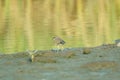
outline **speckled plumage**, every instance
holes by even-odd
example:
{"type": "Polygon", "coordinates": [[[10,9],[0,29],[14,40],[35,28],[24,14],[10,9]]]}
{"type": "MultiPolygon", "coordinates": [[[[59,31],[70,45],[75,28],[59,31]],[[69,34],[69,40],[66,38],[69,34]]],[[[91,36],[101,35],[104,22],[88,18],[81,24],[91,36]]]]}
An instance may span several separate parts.
{"type": "Polygon", "coordinates": [[[53,38],[55,45],[64,45],[65,43],[65,41],[59,37],[53,37],[53,38]]]}
{"type": "Polygon", "coordinates": [[[65,43],[65,41],[59,37],[53,37],[54,44],[55,44],[58,50],[63,50],[64,49],[63,46],[65,43]]]}

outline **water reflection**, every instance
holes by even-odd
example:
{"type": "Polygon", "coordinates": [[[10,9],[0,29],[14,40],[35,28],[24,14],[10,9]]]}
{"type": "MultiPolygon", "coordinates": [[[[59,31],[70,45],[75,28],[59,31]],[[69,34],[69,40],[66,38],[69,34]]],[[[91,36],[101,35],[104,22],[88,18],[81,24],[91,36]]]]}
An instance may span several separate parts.
{"type": "Polygon", "coordinates": [[[32,50],[37,49],[41,50],[45,50],[54,48],[54,45],[52,39],[53,36],[59,36],[65,40],[66,42],[65,47],[73,47],[94,46],[99,45],[105,43],[112,43],[112,41],[119,38],[120,36],[119,17],[119,11],[117,14],[116,10],[120,11],[118,7],[115,6],[119,6],[119,4],[113,5],[112,4],[117,1],[109,2],[111,1],[105,2],[107,1],[95,0],[96,1],[92,2],[89,0],[85,1],[79,0],[73,1],[75,0],[57,0],[53,1],[47,0],[41,1],[43,0],[10,0],[12,1],[6,0],[0,0],[0,12],[1,10],[0,17],[0,51],[9,53],[14,52],[24,51],[29,49],[32,50]],[[108,10],[105,9],[110,9],[108,10]]]}

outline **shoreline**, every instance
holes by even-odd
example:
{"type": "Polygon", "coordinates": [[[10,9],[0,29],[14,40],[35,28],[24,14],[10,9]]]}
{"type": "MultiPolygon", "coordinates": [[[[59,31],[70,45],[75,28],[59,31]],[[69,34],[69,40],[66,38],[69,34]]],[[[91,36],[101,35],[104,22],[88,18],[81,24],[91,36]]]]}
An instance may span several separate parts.
{"type": "Polygon", "coordinates": [[[34,55],[34,51],[30,51],[33,52],[34,56],[33,60],[31,60],[32,58],[29,52],[19,52],[15,54],[1,54],[0,57],[0,68],[1,68],[0,72],[0,76],[1,80],[57,80],[80,80],[78,79],[86,80],[90,80],[92,77],[92,80],[102,80],[100,79],[109,80],[119,80],[120,78],[120,47],[118,47],[113,44],[109,44],[107,45],[103,45],[95,47],[74,48],[69,49],[69,48],[64,49],[63,51],[47,50],[38,50],[34,55]]]}

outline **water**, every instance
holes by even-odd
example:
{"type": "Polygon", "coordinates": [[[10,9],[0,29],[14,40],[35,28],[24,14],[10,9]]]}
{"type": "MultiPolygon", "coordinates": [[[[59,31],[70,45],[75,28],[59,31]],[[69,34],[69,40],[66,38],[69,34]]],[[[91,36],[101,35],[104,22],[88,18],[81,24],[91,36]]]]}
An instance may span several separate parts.
{"type": "Polygon", "coordinates": [[[118,9],[117,4],[115,5],[111,5],[115,3],[107,1],[109,2],[102,1],[96,0],[95,1],[91,3],[91,1],[82,2],[78,0],[78,2],[72,1],[68,1],[64,2],[64,0],[58,1],[54,1],[44,0],[46,1],[38,0],[26,0],[28,1],[20,0],[11,0],[13,1],[5,0],[6,1],[0,0],[0,12],[1,10],[0,17],[0,52],[8,53],[25,51],[26,50],[35,50],[33,49],[45,50],[54,48],[54,44],[52,40],[52,37],[57,35],[66,41],[66,43],[64,47],[74,47],[95,46],[100,45],[104,43],[113,43],[114,40],[119,38],[120,36],[119,16],[118,12],[114,11],[118,9]],[[84,5],[80,8],[79,4],[82,4],[84,5]],[[104,7],[103,6],[102,8],[103,4],[108,5],[104,7]],[[106,12],[106,7],[107,9],[110,8],[106,12]]]}

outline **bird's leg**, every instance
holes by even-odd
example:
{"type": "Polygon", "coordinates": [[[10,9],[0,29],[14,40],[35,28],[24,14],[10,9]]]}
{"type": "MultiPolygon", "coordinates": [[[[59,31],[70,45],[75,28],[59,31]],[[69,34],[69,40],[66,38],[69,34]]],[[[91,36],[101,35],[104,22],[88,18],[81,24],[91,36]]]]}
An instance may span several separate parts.
{"type": "Polygon", "coordinates": [[[64,50],[64,46],[62,45],[60,45],[60,50],[63,51],[64,50]]]}
{"type": "Polygon", "coordinates": [[[60,45],[57,45],[57,51],[61,50],[60,49],[60,45]]]}
{"type": "Polygon", "coordinates": [[[63,51],[64,49],[63,45],[61,44],[59,45],[57,45],[57,47],[59,51],[63,51]]]}

